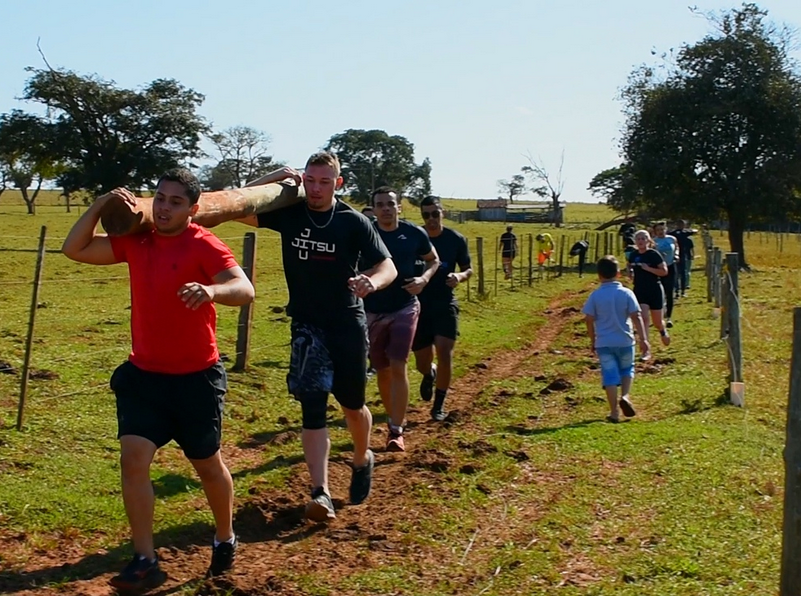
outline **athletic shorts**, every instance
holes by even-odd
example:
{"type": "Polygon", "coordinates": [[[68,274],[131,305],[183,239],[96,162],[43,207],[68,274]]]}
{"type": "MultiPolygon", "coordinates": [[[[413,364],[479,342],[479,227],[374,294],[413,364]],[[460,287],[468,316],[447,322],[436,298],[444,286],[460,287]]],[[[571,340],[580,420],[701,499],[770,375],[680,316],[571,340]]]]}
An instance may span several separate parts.
{"type": "Polygon", "coordinates": [[[664,291],[661,283],[657,282],[654,286],[644,288],[639,288],[635,285],[634,290],[633,290],[639,304],[648,306],[652,310],[660,310],[664,307],[665,301],[664,291]]]}
{"type": "Polygon", "coordinates": [[[337,401],[345,408],[356,410],[361,409],[365,403],[365,398],[368,342],[366,324],[362,318],[327,330],[304,322],[293,321],[291,325],[291,347],[290,368],[287,378],[288,391],[296,397],[310,393],[332,393],[337,401]]]}
{"type": "Polygon", "coordinates": [[[458,330],[459,308],[457,303],[450,303],[440,306],[422,304],[415,335],[412,345],[412,350],[416,351],[430,346],[434,344],[435,337],[439,336],[454,340],[458,337],[458,330]]]}
{"type": "Polygon", "coordinates": [[[415,299],[411,304],[393,313],[367,313],[369,336],[369,356],[372,367],[377,370],[387,368],[390,364],[390,360],[407,362],[416,330],[420,311],[419,301],[415,299]]]}
{"type": "Polygon", "coordinates": [[[621,385],[621,378],[634,378],[634,359],[635,355],[634,346],[627,347],[602,347],[596,348],[596,352],[599,358],[601,371],[602,385],[604,387],[621,385]]]}
{"type": "Polygon", "coordinates": [[[118,438],[128,435],[139,436],[149,440],[160,448],[172,440],[176,441],[188,458],[201,460],[213,456],[220,448],[224,400],[227,389],[227,377],[223,365],[219,362],[201,372],[179,375],[175,375],[145,371],[128,361],[118,367],[111,376],[110,385],[116,396],[118,427],[118,438]]]}
{"type": "Polygon", "coordinates": [[[512,252],[502,251],[502,258],[505,259],[512,259],[512,260],[516,257],[516,253],[512,252]]]}

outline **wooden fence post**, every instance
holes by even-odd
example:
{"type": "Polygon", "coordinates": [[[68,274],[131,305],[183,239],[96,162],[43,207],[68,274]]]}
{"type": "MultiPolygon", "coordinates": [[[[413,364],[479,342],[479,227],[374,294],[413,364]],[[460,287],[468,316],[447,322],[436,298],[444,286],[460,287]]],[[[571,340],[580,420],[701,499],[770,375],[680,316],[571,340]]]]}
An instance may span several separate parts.
{"type": "Polygon", "coordinates": [[[485,292],[484,265],[483,255],[484,243],[483,237],[477,237],[476,242],[477,242],[478,274],[478,293],[479,297],[483,297],[485,292]]]}
{"type": "Polygon", "coordinates": [[[533,238],[532,234],[528,234],[528,285],[531,286],[533,282],[533,238]]]}
{"type": "Polygon", "coordinates": [[[43,261],[45,253],[46,226],[41,227],[33,285],[31,305],[28,324],[24,360],[23,362],[17,418],[16,429],[20,431],[23,423],[25,403],[27,394],[27,388],[29,377],[29,369],[35,324],[35,318],[38,307],[38,298],[40,290],[43,261]]]}
{"type": "Polygon", "coordinates": [[[713,253],[712,249],[706,249],[706,255],[707,297],[707,302],[712,302],[713,278],[714,274],[713,261],[713,253]]]}
{"type": "MultiPolygon", "coordinates": [[[[248,303],[240,307],[239,317],[237,331],[236,354],[236,359],[232,370],[237,371],[242,371],[246,369],[248,365],[251,334],[253,313],[253,303],[248,303]]],[[[255,285],[256,236],[255,232],[247,232],[244,236],[242,269],[250,281],[255,285]]]]}
{"type": "Polygon", "coordinates": [[[720,248],[716,247],[713,250],[713,288],[714,308],[721,308],[721,284],[722,280],[721,276],[722,270],[722,252],[720,248]]]}
{"type": "Polygon", "coordinates": [[[564,260],[564,252],[566,241],[566,236],[562,235],[559,242],[559,274],[560,278],[563,274],[564,260]]]}
{"type": "Polygon", "coordinates": [[[599,261],[600,255],[599,257],[600,243],[600,233],[596,232],[595,239],[595,262],[599,261]]]}
{"type": "Polygon", "coordinates": [[[495,264],[494,271],[494,293],[497,297],[498,287],[498,255],[499,251],[498,249],[500,245],[500,241],[499,237],[496,237],[495,248],[495,256],[494,260],[495,264]]]}
{"type": "Polygon", "coordinates": [[[780,596],[795,596],[801,593],[801,308],[795,308],[793,312],[793,336],[790,381],[786,428],[786,440],[784,452],[785,476],[783,532],[780,582],[780,596]]]}
{"type": "Polygon", "coordinates": [[[739,268],[739,254],[730,252],[726,254],[726,260],[725,275],[727,280],[725,300],[726,304],[726,316],[728,320],[728,337],[730,372],[730,382],[743,382],[743,363],[742,344],[738,278],[739,268]]]}

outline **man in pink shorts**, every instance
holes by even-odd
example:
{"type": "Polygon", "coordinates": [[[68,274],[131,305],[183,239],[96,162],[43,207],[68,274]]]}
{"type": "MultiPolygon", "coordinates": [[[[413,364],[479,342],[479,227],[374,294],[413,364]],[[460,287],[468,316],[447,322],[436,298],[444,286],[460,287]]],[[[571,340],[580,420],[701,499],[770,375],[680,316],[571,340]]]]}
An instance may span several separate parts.
{"type": "Polygon", "coordinates": [[[380,237],[388,248],[398,272],[397,279],[386,288],[368,295],[364,299],[368,322],[370,346],[369,355],[372,366],[377,372],[377,380],[380,394],[387,413],[389,430],[386,447],[387,451],[405,451],[403,427],[409,400],[409,383],[407,371],[407,363],[416,329],[420,308],[417,296],[432,278],[440,264],[437,254],[426,232],[420,227],[399,219],[401,208],[401,199],[395,191],[388,187],[380,187],[372,193],[372,203],[376,219],[374,224],[380,237]],[[421,274],[416,276],[416,264],[420,259],[426,264],[421,274]]]}

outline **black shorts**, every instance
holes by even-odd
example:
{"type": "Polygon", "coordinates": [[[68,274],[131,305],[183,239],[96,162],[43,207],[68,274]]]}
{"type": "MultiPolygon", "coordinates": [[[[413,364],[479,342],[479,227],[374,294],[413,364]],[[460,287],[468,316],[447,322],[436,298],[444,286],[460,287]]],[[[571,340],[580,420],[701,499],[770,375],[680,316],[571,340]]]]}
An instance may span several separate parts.
{"type": "Polygon", "coordinates": [[[201,460],[213,456],[220,448],[224,402],[227,386],[227,375],[221,362],[199,372],[181,375],[175,375],[145,371],[127,361],[115,369],[110,380],[110,386],[116,396],[118,427],[118,438],[127,435],[135,435],[148,439],[160,448],[173,439],[177,442],[188,458],[201,460]]]}
{"type": "Polygon", "coordinates": [[[459,306],[455,303],[449,303],[444,305],[421,304],[421,310],[414,340],[412,346],[412,350],[416,351],[430,346],[434,344],[435,337],[439,336],[454,340],[458,337],[459,306]]]}
{"type": "Polygon", "coordinates": [[[665,294],[661,282],[657,282],[654,286],[643,288],[634,287],[634,292],[639,304],[648,306],[652,310],[661,310],[665,304],[665,294]]]}
{"type": "Polygon", "coordinates": [[[368,340],[366,320],[358,319],[343,325],[339,325],[335,328],[325,329],[303,322],[293,321],[291,325],[291,347],[290,370],[287,376],[287,382],[289,393],[297,397],[303,394],[323,392],[333,394],[338,403],[347,409],[360,410],[365,404],[368,340]]]}
{"type": "Polygon", "coordinates": [[[506,250],[502,251],[502,258],[507,258],[514,259],[516,256],[516,252],[512,251],[504,251],[506,250]]]}

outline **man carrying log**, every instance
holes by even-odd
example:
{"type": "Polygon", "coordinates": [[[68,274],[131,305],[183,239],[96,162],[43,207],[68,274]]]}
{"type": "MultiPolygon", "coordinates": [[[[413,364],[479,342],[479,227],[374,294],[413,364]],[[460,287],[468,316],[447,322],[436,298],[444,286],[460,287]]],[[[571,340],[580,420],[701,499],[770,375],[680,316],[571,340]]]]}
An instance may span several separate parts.
{"type": "Polygon", "coordinates": [[[306,517],[313,521],[324,522],[336,516],[328,485],[328,462],[330,443],[326,423],[328,393],[332,393],[341,406],[354,446],[350,492],[350,503],[359,504],[370,494],[375,455],[369,448],[372,416],[365,404],[367,357],[367,324],[362,298],[389,285],[397,275],[390,253],[367,218],[334,197],[335,190],[342,185],[339,160],[333,153],[319,152],[308,159],[303,175],[287,167],[253,182],[257,185],[293,179],[305,188],[306,200],[286,208],[238,219],[244,223],[277,231],[281,234],[284,270],[290,297],[288,313],[292,319],[290,369],[287,379],[289,391],[300,402],[302,414],[302,445],[312,484],[311,499],[306,506],[306,517]],[[356,271],[360,256],[366,268],[361,274],[356,271]]]}
{"type": "Polygon", "coordinates": [[[212,559],[208,574],[214,577],[232,568],[237,545],[232,525],[233,480],[220,455],[222,417],[227,381],[217,348],[215,303],[233,307],[253,301],[255,289],[235,260],[229,248],[213,234],[192,221],[198,209],[200,186],[194,175],[184,168],[167,171],[159,180],[151,208],[136,212],[137,200],[127,189],[117,189],[98,198],[74,225],[61,249],[72,260],[97,266],[128,262],[131,288],[131,322],[132,350],[128,360],[114,371],[109,384],[116,395],[123,501],[131,528],[135,557],[110,583],[119,590],[135,592],[148,591],[164,583],[166,575],[160,568],[153,541],[154,495],[149,473],[155,452],[173,439],[179,444],[199,476],[215,520],[212,559]],[[137,233],[113,237],[95,232],[102,211],[115,203],[120,214],[138,213],[154,226],[137,233]]]}

